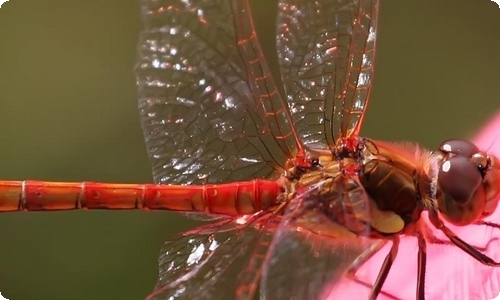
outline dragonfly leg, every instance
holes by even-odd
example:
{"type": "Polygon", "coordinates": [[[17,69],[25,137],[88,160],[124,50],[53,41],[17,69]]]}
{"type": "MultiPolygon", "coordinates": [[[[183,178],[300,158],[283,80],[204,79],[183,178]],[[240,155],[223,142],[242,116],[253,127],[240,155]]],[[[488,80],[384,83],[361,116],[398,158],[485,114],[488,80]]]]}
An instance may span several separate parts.
{"type": "Polygon", "coordinates": [[[372,245],[365,251],[359,256],[355,260],[348,269],[346,276],[352,280],[367,287],[372,289],[369,300],[375,299],[379,294],[383,294],[390,298],[395,299],[399,299],[396,297],[380,290],[387,275],[386,273],[383,279],[380,278],[383,269],[387,267],[387,274],[397,253],[397,249],[399,244],[399,238],[397,241],[393,240],[393,244],[390,251],[387,255],[381,270],[375,283],[376,284],[371,284],[356,278],[356,273],[359,268],[366,262],[386,244],[389,240],[380,240],[372,245]],[[378,281],[379,283],[378,291],[375,292],[378,281]],[[386,261],[390,260],[390,262],[386,261]]]}
{"type": "Polygon", "coordinates": [[[461,239],[451,230],[444,224],[435,211],[429,210],[429,219],[434,226],[438,229],[442,231],[450,240],[454,244],[462,250],[480,262],[485,265],[499,267],[500,263],[493,260],[493,259],[477,250],[475,247],[469,244],[461,239]]]}
{"type": "Polygon", "coordinates": [[[383,285],[386,279],[390,269],[397,255],[398,250],[399,246],[399,236],[394,236],[392,239],[392,245],[390,250],[383,262],[381,269],[376,279],[369,296],[368,300],[375,300],[381,291],[383,285]]]}
{"type": "Polygon", "coordinates": [[[495,228],[500,229],[500,224],[495,223],[487,221],[479,221],[472,224],[477,225],[482,225],[491,227],[495,228]]]}
{"type": "Polygon", "coordinates": [[[347,276],[352,279],[356,281],[358,281],[355,276],[355,274],[360,267],[367,261],[384,246],[387,242],[387,240],[378,240],[377,242],[372,245],[355,259],[348,269],[347,272],[347,276]]]}
{"type": "Polygon", "coordinates": [[[424,237],[420,231],[417,235],[418,243],[418,265],[417,282],[416,299],[421,300],[425,300],[425,285],[426,263],[426,241],[424,237]]]}

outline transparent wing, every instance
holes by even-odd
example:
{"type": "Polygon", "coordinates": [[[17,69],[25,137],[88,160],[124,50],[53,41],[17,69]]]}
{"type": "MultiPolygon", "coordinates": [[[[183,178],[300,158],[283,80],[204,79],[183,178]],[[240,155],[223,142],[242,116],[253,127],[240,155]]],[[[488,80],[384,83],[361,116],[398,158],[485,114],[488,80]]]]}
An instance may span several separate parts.
{"type": "Polygon", "coordinates": [[[154,291],[146,299],[226,299],[233,298],[237,295],[237,299],[251,299],[257,286],[260,273],[260,265],[254,265],[260,262],[258,253],[267,250],[268,242],[274,233],[280,219],[277,215],[269,214],[259,214],[237,219],[225,219],[212,224],[205,225],[183,233],[177,239],[165,242],[161,250],[159,261],[159,277],[154,291]]]}
{"type": "Polygon", "coordinates": [[[139,107],[143,131],[152,165],[155,183],[179,183],[188,184],[217,183],[258,178],[275,178],[279,175],[287,159],[295,157],[300,148],[286,103],[280,97],[261,51],[252,22],[247,0],[141,0],[141,6],[144,28],[140,36],[138,61],[136,71],[139,90],[139,107]]]}
{"type": "Polygon", "coordinates": [[[319,0],[315,1],[281,0],[279,4],[279,10],[277,30],[277,47],[282,76],[287,96],[287,100],[294,119],[295,126],[303,143],[314,148],[333,149],[336,139],[350,136],[359,132],[364,112],[367,106],[373,78],[379,0],[319,0]]]}
{"type": "MultiPolygon", "coordinates": [[[[275,255],[279,259],[271,259],[262,279],[262,292],[266,299],[310,299],[314,300],[327,298],[337,286],[340,280],[344,279],[346,270],[351,264],[363,251],[366,246],[343,244],[342,242],[316,236],[310,233],[301,233],[290,230],[284,230],[283,234],[279,237],[279,241],[276,245],[275,255]],[[284,268],[288,268],[288,273],[284,273],[284,268]]],[[[351,294],[354,299],[363,299],[354,296],[356,289],[351,294]]]]}
{"type": "Polygon", "coordinates": [[[261,284],[261,295],[268,299],[323,299],[333,291],[339,282],[345,275],[348,268],[357,257],[372,245],[373,241],[357,236],[364,234],[371,230],[369,215],[369,200],[364,191],[355,181],[349,178],[340,178],[333,186],[326,181],[312,188],[308,187],[299,191],[300,195],[291,201],[274,237],[267,254],[261,284]],[[324,209],[327,204],[330,208],[324,209]]]}
{"type": "Polygon", "coordinates": [[[312,187],[305,187],[300,189],[297,196],[289,202],[282,217],[280,208],[273,212],[259,213],[234,219],[225,219],[182,233],[179,238],[166,242],[162,248],[159,260],[159,277],[153,293],[147,299],[252,299],[259,284],[262,299],[318,299],[323,295],[329,295],[350,265],[358,255],[371,246],[371,242],[356,236],[371,229],[366,194],[356,182],[348,178],[337,181],[326,181],[312,187]],[[328,213],[324,208],[327,200],[331,200],[328,213]]]}

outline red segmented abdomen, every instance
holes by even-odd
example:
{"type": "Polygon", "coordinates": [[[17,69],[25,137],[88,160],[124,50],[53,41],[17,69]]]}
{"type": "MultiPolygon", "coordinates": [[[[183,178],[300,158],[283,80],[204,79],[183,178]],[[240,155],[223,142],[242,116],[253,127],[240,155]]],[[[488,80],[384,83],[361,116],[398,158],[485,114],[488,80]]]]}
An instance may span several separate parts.
{"type": "Polygon", "coordinates": [[[257,180],[224,184],[216,184],[192,186],[144,184],[115,184],[86,182],[78,183],[47,182],[39,181],[0,181],[0,212],[29,210],[27,211],[52,210],[91,209],[136,209],[165,210],[222,214],[234,216],[253,213],[276,204],[282,191],[281,185],[277,181],[257,180]]]}

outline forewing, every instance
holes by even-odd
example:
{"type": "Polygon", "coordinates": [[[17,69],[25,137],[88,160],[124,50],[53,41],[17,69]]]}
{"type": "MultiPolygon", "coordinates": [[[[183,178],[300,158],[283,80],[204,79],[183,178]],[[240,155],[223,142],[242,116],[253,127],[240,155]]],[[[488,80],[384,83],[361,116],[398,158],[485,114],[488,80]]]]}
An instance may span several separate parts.
{"type": "Polygon", "coordinates": [[[324,299],[336,288],[338,283],[346,274],[347,269],[360,254],[370,247],[373,242],[359,236],[367,233],[369,226],[363,227],[364,221],[358,222],[368,215],[368,199],[363,191],[357,188],[340,189],[324,198],[326,182],[313,187],[302,189],[297,197],[291,201],[274,237],[267,254],[261,284],[261,294],[266,299],[324,299]],[[332,199],[331,206],[336,208],[332,210],[330,215],[324,209],[325,203],[317,199],[332,199]],[[343,226],[348,224],[352,229],[357,227],[361,230],[355,234],[343,226]],[[360,219],[353,218],[354,214],[360,219]]]}
{"type": "Polygon", "coordinates": [[[265,241],[270,240],[276,229],[278,220],[277,215],[260,213],[252,216],[248,216],[237,219],[226,219],[190,230],[183,233],[176,239],[165,242],[161,250],[159,260],[159,276],[154,290],[146,299],[228,299],[237,297],[239,299],[250,299],[256,289],[260,272],[260,264],[249,270],[245,269],[251,260],[252,264],[261,262],[254,254],[267,248],[265,241]],[[244,275],[242,270],[247,270],[244,275]]]}
{"type": "Polygon", "coordinates": [[[336,139],[348,137],[359,132],[364,113],[367,106],[373,78],[378,11],[378,0],[320,0],[312,1],[290,0],[280,0],[277,30],[277,47],[282,76],[287,96],[287,100],[298,132],[303,143],[314,148],[333,149],[336,139]]]}
{"type": "Polygon", "coordinates": [[[299,150],[298,139],[292,128],[291,118],[285,102],[280,98],[260,48],[252,22],[247,0],[141,0],[141,6],[144,29],[140,35],[138,61],[136,69],[139,92],[139,107],[143,131],[156,183],[217,183],[258,178],[275,178],[280,175],[287,159],[295,157],[299,150]]]}

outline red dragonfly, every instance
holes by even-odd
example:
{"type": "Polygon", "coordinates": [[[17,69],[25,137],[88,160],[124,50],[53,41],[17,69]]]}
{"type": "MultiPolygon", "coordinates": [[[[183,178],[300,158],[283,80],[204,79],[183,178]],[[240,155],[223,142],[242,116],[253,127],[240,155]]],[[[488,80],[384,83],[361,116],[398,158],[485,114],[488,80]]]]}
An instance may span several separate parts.
{"type": "Polygon", "coordinates": [[[425,242],[441,242],[428,235],[419,219],[421,211],[428,211],[432,224],[463,250],[485,264],[497,264],[454,235],[440,219],[461,225],[479,222],[496,208],[498,191],[493,184],[499,177],[498,161],[465,141],[447,141],[433,154],[415,146],[411,148],[358,137],[373,78],[378,1],[317,1],[313,3],[280,1],[278,21],[278,52],[287,98],[281,98],[266,65],[257,40],[246,1],[227,1],[208,3],[189,1],[142,2],[146,26],[140,44],[140,58],[137,69],[140,92],[139,102],[144,132],[157,185],[126,185],[87,183],[1,182],[2,196],[0,206],[3,211],[91,208],[122,209],[164,209],[197,213],[188,216],[215,220],[208,225],[185,232],[178,239],[166,242],[160,256],[160,276],[155,290],[148,298],[222,298],[234,293],[239,298],[252,298],[259,283],[261,295],[270,298],[320,298],[328,295],[337,279],[347,273],[354,277],[356,269],[388,240],[393,244],[378,278],[373,284],[371,299],[379,294],[397,251],[399,234],[414,235],[420,242],[417,298],[424,298],[425,242]],[[454,182],[464,182],[464,187],[456,188],[454,182]],[[291,262],[295,265],[293,275],[288,269],[291,262]]]}

